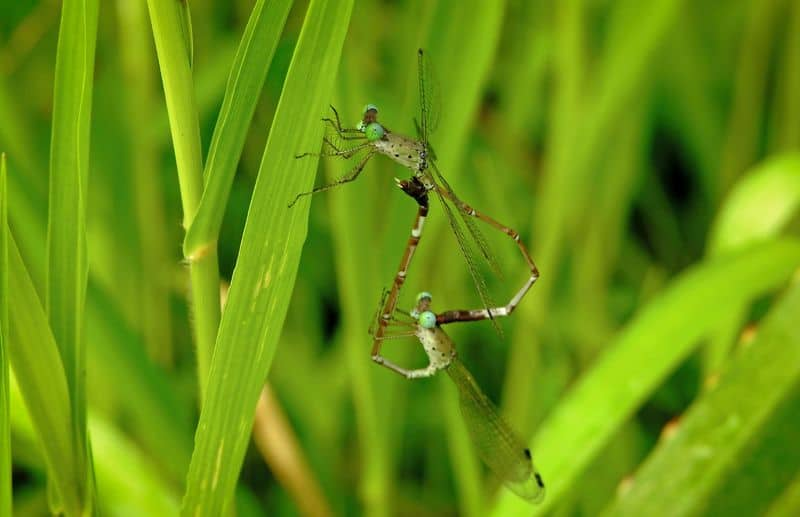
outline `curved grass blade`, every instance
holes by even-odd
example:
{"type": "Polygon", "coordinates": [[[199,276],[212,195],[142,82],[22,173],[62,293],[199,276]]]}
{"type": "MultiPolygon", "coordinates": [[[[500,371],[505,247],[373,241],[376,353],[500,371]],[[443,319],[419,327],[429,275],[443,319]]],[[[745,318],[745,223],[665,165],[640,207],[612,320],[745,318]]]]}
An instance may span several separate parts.
{"type": "MultiPolygon", "coordinates": [[[[800,208],[800,153],[794,152],[776,156],[765,161],[754,168],[734,186],[718,213],[711,231],[707,253],[711,256],[719,256],[753,243],[779,234],[798,212],[800,208]]],[[[729,355],[745,315],[745,308],[743,307],[723,322],[704,350],[704,366],[707,373],[717,372],[729,355]]]]}
{"type": "MultiPolygon", "coordinates": [[[[539,430],[533,447],[537,452],[537,461],[549,484],[549,496],[535,511],[545,513],[552,510],[567,494],[576,489],[580,476],[618,429],[626,423],[632,414],[673,370],[694,350],[700,339],[712,332],[722,320],[745,303],[785,284],[800,262],[800,240],[785,239],[765,242],[741,252],[709,260],[689,270],[674,281],[672,286],[642,310],[621,332],[616,340],[565,396],[539,430]]],[[[511,498],[502,496],[494,515],[530,515],[530,509],[511,498]]]]}
{"type": "Polygon", "coordinates": [[[715,386],[696,401],[682,418],[674,436],[662,441],[636,474],[631,489],[618,499],[604,514],[665,516],[698,515],[710,512],[719,515],[761,515],[778,490],[795,475],[800,457],[800,447],[794,439],[800,415],[797,411],[800,381],[800,334],[797,329],[797,316],[800,312],[800,284],[796,283],[767,315],[754,340],[733,358],[715,386]],[[748,461],[754,457],[761,465],[748,461]]]}
{"type": "Polygon", "coordinates": [[[299,149],[307,149],[322,137],[322,127],[315,123],[331,95],[353,2],[312,0],[286,77],[254,189],[226,307],[220,327],[208,381],[207,397],[201,413],[182,506],[182,515],[222,515],[229,508],[250,436],[256,404],[273,358],[288,307],[307,229],[308,201],[303,199],[294,209],[288,209],[287,204],[297,192],[306,191],[312,182],[316,161],[294,159],[299,149]]]}
{"type": "Polygon", "coordinates": [[[537,504],[543,499],[545,492],[543,481],[533,465],[530,451],[502,417],[494,404],[482,391],[468,370],[458,358],[454,358],[446,371],[458,389],[461,412],[466,424],[467,429],[480,457],[498,478],[512,491],[524,499],[537,504]]]}
{"type": "Polygon", "coordinates": [[[84,509],[86,470],[79,469],[74,447],[75,442],[67,380],[56,343],[50,330],[45,313],[12,235],[8,235],[9,292],[15,292],[13,303],[9,304],[9,333],[8,348],[9,358],[27,408],[39,439],[50,479],[57,494],[57,499],[51,508],[54,513],[62,512],[68,515],[81,515],[84,509]]]}

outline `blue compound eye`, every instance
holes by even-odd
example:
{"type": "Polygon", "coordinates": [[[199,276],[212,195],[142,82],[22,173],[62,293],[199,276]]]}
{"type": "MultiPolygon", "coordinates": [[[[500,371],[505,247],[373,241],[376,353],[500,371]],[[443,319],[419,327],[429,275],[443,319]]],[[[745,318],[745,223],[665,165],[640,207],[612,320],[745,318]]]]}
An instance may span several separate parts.
{"type": "Polygon", "coordinates": [[[376,122],[372,122],[364,128],[364,132],[368,140],[372,142],[379,140],[383,138],[385,134],[385,130],[380,124],[376,122]]]}
{"type": "Polygon", "coordinates": [[[420,314],[418,319],[420,326],[426,329],[433,329],[436,325],[436,315],[431,311],[425,311],[420,314]]]}
{"type": "Polygon", "coordinates": [[[418,293],[416,297],[416,302],[418,303],[424,299],[431,300],[432,300],[432,295],[428,292],[425,291],[418,293]]]}

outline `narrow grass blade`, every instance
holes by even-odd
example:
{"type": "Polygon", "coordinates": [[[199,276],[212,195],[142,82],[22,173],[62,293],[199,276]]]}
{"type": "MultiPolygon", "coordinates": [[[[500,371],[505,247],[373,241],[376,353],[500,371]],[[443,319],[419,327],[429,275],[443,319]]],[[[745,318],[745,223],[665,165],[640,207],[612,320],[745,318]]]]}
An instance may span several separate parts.
{"type": "Polygon", "coordinates": [[[253,194],[210,373],[206,402],[201,412],[182,510],[183,515],[221,515],[230,503],[248,442],[257,400],[271,363],[286,313],[307,229],[308,201],[304,200],[290,210],[287,205],[297,193],[311,189],[316,161],[294,159],[299,151],[319,144],[323,129],[318,120],[330,98],[353,2],[312,0],[287,75],[267,143],[253,194]]]}
{"type": "Polygon", "coordinates": [[[49,213],[47,246],[48,258],[47,296],[46,306],[53,336],[58,345],[69,390],[74,430],[75,480],[84,485],[79,489],[92,500],[90,465],[88,457],[86,421],[84,312],[86,287],[88,275],[85,209],[89,164],[89,143],[96,40],[99,0],[70,0],[63,3],[56,62],[50,157],[49,213]]]}
{"type": "MultiPolygon", "coordinates": [[[[800,263],[800,242],[792,239],[766,242],[738,253],[710,260],[692,268],[675,281],[669,289],[643,309],[621,333],[618,338],[566,395],[540,429],[531,449],[537,456],[537,464],[548,484],[548,495],[537,511],[545,512],[553,508],[569,492],[578,488],[575,484],[584,470],[637,408],[696,346],[699,340],[715,328],[722,319],[745,303],[784,284],[800,263]]],[[[495,515],[516,515],[529,514],[530,509],[505,495],[496,509],[495,515]]]]}
{"type": "Polygon", "coordinates": [[[6,182],[7,173],[6,156],[3,152],[0,156],[0,515],[12,515],[12,496],[11,473],[12,463],[10,437],[9,381],[9,361],[7,352],[9,331],[8,324],[8,305],[9,301],[8,280],[8,212],[6,182]]]}
{"type": "Polygon", "coordinates": [[[9,330],[8,351],[11,364],[40,442],[51,479],[58,495],[57,507],[50,510],[55,513],[62,512],[68,515],[79,515],[84,509],[84,495],[86,471],[78,469],[67,379],[63,368],[59,351],[49,327],[46,316],[12,235],[8,240],[9,292],[14,292],[14,300],[9,305],[9,330]]]}
{"type": "Polygon", "coordinates": [[[797,327],[797,316],[800,312],[800,284],[795,284],[767,316],[759,329],[755,340],[738,353],[715,386],[692,406],[681,420],[676,434],[662,441],[637,473],[630,491],[619,498],[605,514],[610,515],[637,515],[664,516],[700,515],[712,510],[718,514],[760,515],[765,510],[777,487],[784,486],[792,477],[800,460],[800,448],[794,439],[800,419],[797,407],[800,383],[800,334],[797,327]],[[758,473],[755,465],[748,470],[746,460],[754,445],[765,441],[766,450],[760,451],[759,458],[771,460],[772,465],[758,473]],[[770,424],[775,418],[782,419],[788,408],[793,415],[781,425],[770,424]],[[712,503],[716,494],[721,491],[723,500],[712,503]],[[784,435],[782,439],[776,439],[775,433],[784,435]],[[775,478],[784,478],[784,483],[776,482],[775,478]]]}
{"type": "Polygon", "coordinates": [[[232,66],[225,94],[212,138],[204,173],[205,186],[200,206],[184,240],[184,255],[190,258],[207,247],[216,245],[232,183],[248,130],[275,50],[293,0],[270,2],[265,8],[265,0],[258,0],[251,14],[232,66]]]}
{"type": "MultiPolygon", "coordinates": [[[[188,8],[184,2],[148,0],[149,11],[164,89],[178,174],[183,212],[183,228],[189,228],[199,205],[203,189],[201,143],[192,72],[190,67],[191,55],[191,42],[187,45],[191,24],[188,20],[188,8]]],[[[201,397],[205,390],[209,367],[220,320],[218,259],[216,247],[209,247],[204,254],[193,257],[190,267],[194,329],[201,397]]]]}

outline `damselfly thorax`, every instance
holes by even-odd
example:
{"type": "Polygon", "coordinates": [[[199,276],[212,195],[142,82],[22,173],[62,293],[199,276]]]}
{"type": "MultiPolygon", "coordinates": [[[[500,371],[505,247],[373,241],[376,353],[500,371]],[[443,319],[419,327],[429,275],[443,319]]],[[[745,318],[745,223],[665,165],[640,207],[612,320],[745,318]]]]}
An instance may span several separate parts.
{"type": "Polygon", "coordinates": [[[372,142],[373,147],[380,153],[388,157],[397,163],[411,170],[415,177],[425,186],[426,190],[431,190],[436,187],[434,181],[427,170],[428,168],[428,153],[424,144],[419,140],[389,131],[384,128],[384,133],[383,137],[372,142]]]}

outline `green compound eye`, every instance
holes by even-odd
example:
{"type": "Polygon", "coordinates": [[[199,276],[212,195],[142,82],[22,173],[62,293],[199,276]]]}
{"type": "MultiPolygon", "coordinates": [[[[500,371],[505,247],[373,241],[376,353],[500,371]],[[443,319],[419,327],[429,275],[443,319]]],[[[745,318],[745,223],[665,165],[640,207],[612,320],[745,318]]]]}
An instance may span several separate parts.
{"type": "Polygon", "coordinates": [[[426,329],[433,329],[436,325],[436,315],[431,311],[425,311],[420,314],[418,319],[420,326],[426,329]]]}
{"type": "Polygon", "coordinates": [[[364,128],[364,132],[369,142],[373,142],[379,140],[383,138],[385,134],[385,130],[380,124],[376,122],[372,122],[364,128]]]}

